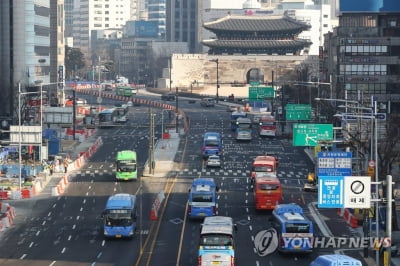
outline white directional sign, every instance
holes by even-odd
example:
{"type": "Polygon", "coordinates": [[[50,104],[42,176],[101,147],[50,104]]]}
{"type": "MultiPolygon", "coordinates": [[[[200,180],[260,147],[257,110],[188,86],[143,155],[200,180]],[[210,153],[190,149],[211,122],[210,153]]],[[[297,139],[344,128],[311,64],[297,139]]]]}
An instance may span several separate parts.
{"type": "Polygon", "coordinates": [[[371,176],[344,176],[344,208],[371,208],[371,176]]]}

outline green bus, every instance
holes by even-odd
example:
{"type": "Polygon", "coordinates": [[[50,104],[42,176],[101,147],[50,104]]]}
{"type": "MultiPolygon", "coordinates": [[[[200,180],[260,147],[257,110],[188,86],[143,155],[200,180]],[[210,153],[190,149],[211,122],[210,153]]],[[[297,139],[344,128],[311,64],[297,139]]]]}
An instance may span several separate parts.
{"type": "Polygon", "coordinates": [[[132,96],[132,88],[129,86],[117,86],[116,89],[116,95],[121,96],[125,96],[129,97],[132,96]]]}
{"type": "Polygon", "coordinates": [[[129,150],[122,150],[124,151],[119,151],[117,152],[116,161],[116,179],[119,180],[136,180],[137,178],[137,155],[135,151],[129,150]]]}

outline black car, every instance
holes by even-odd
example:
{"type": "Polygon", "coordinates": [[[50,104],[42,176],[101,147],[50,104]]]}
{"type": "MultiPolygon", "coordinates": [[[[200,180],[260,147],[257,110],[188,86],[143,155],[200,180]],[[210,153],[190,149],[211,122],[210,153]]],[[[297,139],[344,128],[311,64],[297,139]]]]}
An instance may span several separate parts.
{"type": "Polygon", "coordinates": [[[175,99],[175,94],[170,92],[169,92],[167,93],[166,93],[161,96],[161,100],[168,101],[174,101],[175,99]]]}

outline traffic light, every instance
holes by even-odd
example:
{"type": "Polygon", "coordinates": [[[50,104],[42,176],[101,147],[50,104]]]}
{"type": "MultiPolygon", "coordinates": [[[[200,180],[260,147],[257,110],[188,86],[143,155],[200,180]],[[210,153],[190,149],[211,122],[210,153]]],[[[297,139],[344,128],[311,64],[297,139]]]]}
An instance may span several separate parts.
{"type": "Polygon", "coordinates": [[[11,120],[7,118],[2,118],[4,119],[0,119],[0,140],[4,140],[9,139],[10,135],[9,132],[10,128],[11,120]]]}

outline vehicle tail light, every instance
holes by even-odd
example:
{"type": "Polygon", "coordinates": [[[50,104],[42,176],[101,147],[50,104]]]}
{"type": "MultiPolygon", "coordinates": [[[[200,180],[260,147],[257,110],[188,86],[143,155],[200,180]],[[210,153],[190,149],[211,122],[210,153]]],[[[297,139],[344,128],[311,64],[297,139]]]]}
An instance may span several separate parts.
{"type": "Polygon", "coordinates": [[[191,205],[189,205],[188,208],[188,212],[190,215],[191,211],[191,205]]]}
{"type": "Polygon", "coordinates": [[[235,262],[234,257],[231,256],[231,261],[230,265],[233,266],[234,266],[235,262]]]}
{"type": "Polygon", "coordinates": [[[217,209],[216,206],[213,206],[213,214],[215,215],[217,213],[217,209]]]}
{"type": "Polygon", "coordinates": [[[198,266],[201,266],[202,261],[201,256],[198,256],[198,266]]]}
{"type": "Polygon", "coordinates": [[[285,243],[283,238],[281,236],[280,241],[280,246],[283,247],[285,246],[285,243]]]}

